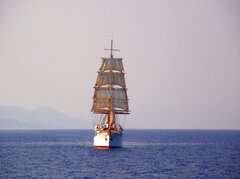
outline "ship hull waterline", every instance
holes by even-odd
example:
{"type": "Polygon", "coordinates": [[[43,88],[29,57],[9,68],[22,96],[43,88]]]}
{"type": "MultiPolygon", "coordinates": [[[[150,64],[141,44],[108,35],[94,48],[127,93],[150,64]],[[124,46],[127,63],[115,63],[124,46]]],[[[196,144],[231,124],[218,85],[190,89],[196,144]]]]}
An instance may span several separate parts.
{"type": "Polygon", "coordinates": [[[117,148],[121,148],[122,146],[122,133],[116,133],[106,134],[105,132],[101,132],[96,134],[95,133],[94,140],[93,144],[94,148],[98,149],[102,149],[117,148]]]}

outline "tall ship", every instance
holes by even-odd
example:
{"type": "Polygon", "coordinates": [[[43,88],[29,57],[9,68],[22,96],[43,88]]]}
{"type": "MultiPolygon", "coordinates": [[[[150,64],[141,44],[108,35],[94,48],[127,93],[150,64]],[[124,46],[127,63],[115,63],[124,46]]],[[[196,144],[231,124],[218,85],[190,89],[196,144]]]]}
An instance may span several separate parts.
{"type": "Polygon", "coordinates": [[[94,135],[93,146],[96,148],[111,148],[122,147],[123,124],[122,123],[126,117],[127,114],[129,114],[129,108],[127,92],[125,81],[125,73],[122,61],[122,58],[113,58],[113,51],[120,51],[117,49],[113,49],[113,40],[111,40],[111,48],[103,50],[110,50],[110,57],[100,58],[102,59],[102,63],[98,71],[98,74],[95,86],[94,87],[94,92],[92,110],[91,108],[94,124],[94,135]]]}

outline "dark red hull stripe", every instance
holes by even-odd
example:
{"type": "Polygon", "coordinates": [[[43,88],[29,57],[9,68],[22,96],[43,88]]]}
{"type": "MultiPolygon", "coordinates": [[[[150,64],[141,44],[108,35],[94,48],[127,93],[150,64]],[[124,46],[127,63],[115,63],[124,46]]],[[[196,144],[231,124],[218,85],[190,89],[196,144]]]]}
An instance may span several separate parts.
{"type": "Polygon", "coordinates": [[[119,146],[94,146],[94,148],[101,149],[115,148],[122,148],[119,146]]]}

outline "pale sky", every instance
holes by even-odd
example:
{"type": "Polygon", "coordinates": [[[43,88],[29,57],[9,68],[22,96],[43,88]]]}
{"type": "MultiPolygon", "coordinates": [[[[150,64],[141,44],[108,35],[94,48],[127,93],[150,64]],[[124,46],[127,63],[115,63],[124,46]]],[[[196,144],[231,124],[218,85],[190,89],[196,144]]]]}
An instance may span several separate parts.
{"type": "Polygon", "coordinates": [[[127,128],[191,129],[240,129],[240,1],[236,0],[168,0],[164,1],[158,0],[81,0],[35,0],[0,0],[0,106],[19,106],[30,109],[46,106],[53,107],[70,116],[76,116],[91,121],[91,110],[93,90],[101,60],[99,58],[110,55],[103,48],[109,48],[112,35],[114,36],[114,47],[122,51],[114,53],[115,57],[123,57],[131,112],[126,123],[127,128]]]}

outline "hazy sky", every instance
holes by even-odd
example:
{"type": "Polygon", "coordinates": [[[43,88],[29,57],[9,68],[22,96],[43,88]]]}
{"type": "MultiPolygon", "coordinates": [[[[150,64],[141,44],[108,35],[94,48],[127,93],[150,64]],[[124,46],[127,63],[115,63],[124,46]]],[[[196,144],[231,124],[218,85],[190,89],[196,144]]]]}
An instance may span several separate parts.
{"type": "Polygon", "coordinates": [[[71,116],[78,116],[87,120],[92,120],[90,111],[92,103],[93,89],[96,79],[101,57],[110,55],[102,49],[109,47],[112,35],[114,35],[114,46],[122,51],[114,53],[115,57],[123,57],[131,112],[125,127],[152,128],[187,128],[240,129],[240,1],[236,0],[198,0],[167,1],[155,0],[123,0],[119,1],[111,0],[82,0],[49,0],[0,0],[0,106],[19,106],[31,109],[46,106],[53,107],[71,116]]]}

